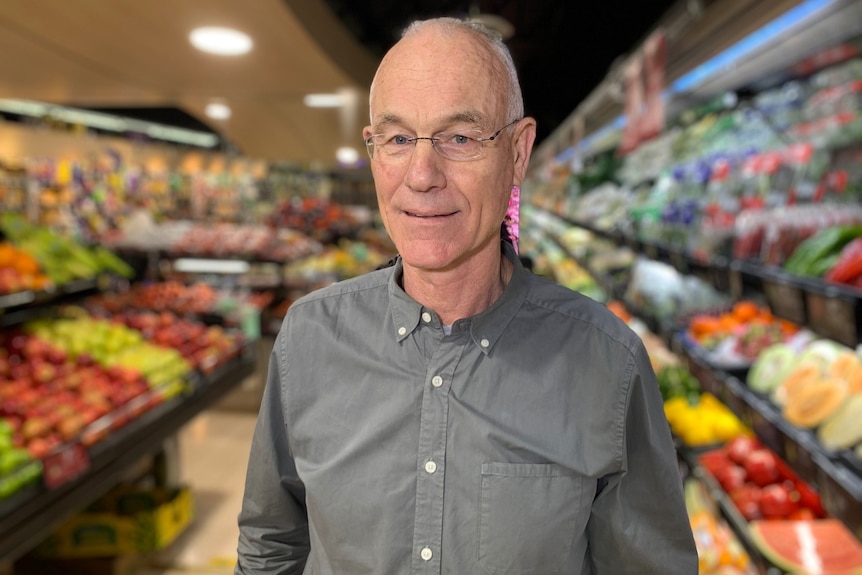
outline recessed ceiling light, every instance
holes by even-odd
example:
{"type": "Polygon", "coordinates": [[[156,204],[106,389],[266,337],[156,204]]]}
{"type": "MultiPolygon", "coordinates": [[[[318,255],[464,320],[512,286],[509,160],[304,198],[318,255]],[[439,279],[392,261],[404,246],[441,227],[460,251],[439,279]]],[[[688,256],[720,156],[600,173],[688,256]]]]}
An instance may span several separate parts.
{"type": "Polygon", "coordinates": [[[336,154],[336,158],[339,163],[345,165],[352,165],[356,163],[359,159],[359,155],[358,151],[354,148],[345,146],[337,149],[336,154]]]}
{"type": "Polygon", "coordinates": [[[194,29],[190,34],[189,39],[193,46],[202,51],[214,54],[223,55],[240,55],[250,51],[253,44],[251,38],[244,33],[232,29],[220,27],[203,27],[194,29]]]}
{"type": "Polygon", "coordinates": [[[209,117],[216,120],[225,120],[231,118],[231,109],[225,104],[218,102],[211,102],[205,106],[205,114],[209,117]]]}
{"type": "Polygon", "coordinates": [[[320,93],[318,94],[309,94],[304,97],[304,104],[309,107],[324,108],[340,107],[344,105],[345,98],[342,94],[336,93],[320,93]]]}

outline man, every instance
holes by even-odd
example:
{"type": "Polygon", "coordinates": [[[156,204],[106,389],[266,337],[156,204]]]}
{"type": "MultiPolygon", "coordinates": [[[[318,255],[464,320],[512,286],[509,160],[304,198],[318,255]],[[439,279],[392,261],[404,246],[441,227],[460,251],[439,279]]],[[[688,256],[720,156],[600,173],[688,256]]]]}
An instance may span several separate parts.
{"type": "Polygon", "coordinates": [[[675,455],[655,379],[641,341],[599,303],[524,271],[511,244],[499,238],[511,190],[523,181],[535,136],[535,120],[525,117],[514,65],[503,44],[480,29],[452,18],[415,23],[384,58],[373,81],[370,99],[371,124],[365,130],[383,223],[400,253],[394,265],[310,294],[292,305],[274,347],[266,390],[252,447],[240,527],[237,574],[534,574],[697,574],[697,558],[683,501],[675,455]]]}

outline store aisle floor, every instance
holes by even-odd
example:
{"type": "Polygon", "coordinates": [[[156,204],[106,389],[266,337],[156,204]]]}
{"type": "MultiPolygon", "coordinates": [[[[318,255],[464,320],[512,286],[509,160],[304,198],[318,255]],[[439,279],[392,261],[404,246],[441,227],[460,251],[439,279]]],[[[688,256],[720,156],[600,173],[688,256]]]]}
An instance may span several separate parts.
{"type": "Polygon", "coordinates": [[[238,532],[237,517],[241,504],[248,454],[257,414],[249,411],[230,411],[215,409],[204,412],[186,425],[179,434],[179,481],[191,487],[195,503],[195,519],[190,527],[167,549],[149,559],[139,575],[205,575],[231,573],[235,562],[238,532]]]}

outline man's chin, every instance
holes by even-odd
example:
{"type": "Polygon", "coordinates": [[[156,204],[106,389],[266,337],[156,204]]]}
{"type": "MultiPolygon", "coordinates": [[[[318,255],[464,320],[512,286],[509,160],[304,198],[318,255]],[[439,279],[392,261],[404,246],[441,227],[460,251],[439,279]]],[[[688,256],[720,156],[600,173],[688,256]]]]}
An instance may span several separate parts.
{"type": "Polygon", "coordinates": [[[419,270],[430,271],[441,271],[450,267],[455,259],[447,250],[445,245],[441,245],[441,242],[434,242],[438,245],[428,245],[428,242],[422,242],[422,246],[412,245],[405,246],[403,250],[399,250],[399,253],[405,266],[419,270]]]}

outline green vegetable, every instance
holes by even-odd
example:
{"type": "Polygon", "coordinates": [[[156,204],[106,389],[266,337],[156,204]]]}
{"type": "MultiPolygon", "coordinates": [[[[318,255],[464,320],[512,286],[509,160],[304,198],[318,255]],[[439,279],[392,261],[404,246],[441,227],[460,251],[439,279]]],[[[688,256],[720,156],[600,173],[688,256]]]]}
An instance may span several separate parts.
{"type": "Polygon", "coordinates": [[[693,376],[687,368],[681,365],[668,365],[663,368],[656,374],[659,387],[663,400],[666,401],[671,398],[681,396],[687,399],[691,402],[695,402],[700,396],[701,389],[699,381],[693,376]]]}
{"type": "Polygon", "coordinates": [[[837,264],[840,258],[840,251],[831,254],[819,260],[812,263],[809,269],[811,276],[817,277],[821,277],[824,275],[837,264]]]}
{"type": "Polygon", "coordinates": [[[830,267],[829,263],[835,264],[831,257],[838,255],[843,247],[852,240],[862,236],[862,226],[843,226],[824,229],[800,243],[785,263],[783,268],[788,272],[803,276],[821,277],[830,267]]]}

